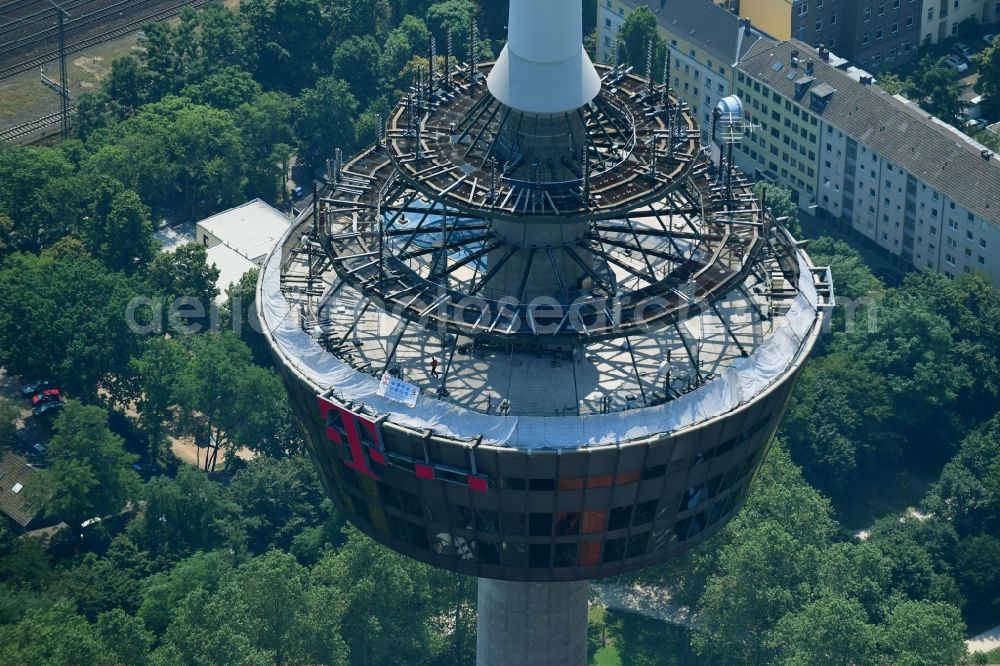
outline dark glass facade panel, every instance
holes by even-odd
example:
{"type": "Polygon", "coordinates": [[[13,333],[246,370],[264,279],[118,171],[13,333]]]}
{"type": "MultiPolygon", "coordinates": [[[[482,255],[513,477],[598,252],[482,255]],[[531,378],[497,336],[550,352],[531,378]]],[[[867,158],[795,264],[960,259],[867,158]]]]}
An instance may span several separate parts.
{"type": "Polygon", "coordinates": [[[720,419],[658,440],[628,445],[555,452],[502,449],[434,438],[421,440],[420,435],[387,425],[359,439],[366,459],[359,464],[346,440],[352,426],[350,413],[322,419],[315,391],[295,377],[284,373],[296,415],[302,425],[325,490],[340,511],[362,531],[386,545],[415,559],[462,573],[498,579],[529,581],[575,580],[616,575],[673,557],[704,541],[721,528],[742,505],[783,412],[795,377],[789,377],[770,393],[720,419]],[[341,435],[339,443],[330,438],[330,429],[341,435]],[[478,490],[471,480],[472,476],[484,485],[478,490]]]}

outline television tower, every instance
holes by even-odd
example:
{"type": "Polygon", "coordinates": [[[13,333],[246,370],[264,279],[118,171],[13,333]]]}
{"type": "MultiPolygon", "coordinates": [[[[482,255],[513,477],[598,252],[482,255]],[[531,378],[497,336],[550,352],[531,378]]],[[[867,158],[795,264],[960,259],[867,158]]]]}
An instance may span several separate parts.
{"type": "MultiPolygon", "coordinates": [[[[264,264],[258,287],[257,311],[326,491],[341,512],[370,537],[416,560],[478,578],[478,664],[585,664],[588,580],[636,570],[678,555],[711,537],[742,507],[833,297],[829,270],[816,268],[732,164],[730,148],[716,163],[705,154],[695,118],[662,81],[653,81],[652,50],[644,77],[623,66],[594,66],[582,47],[582,8],[580,0],[511,0],[508,44],[496,63],[476,63],[476,26],[471,26],[468,62],[453,67],[450,35],[444,69],[431,65],[358,155],[329,162],[326,185],[264,264]]],[[[739,141],[740,102],[730,98],[718,116],[731,143],[739,141]]]]}

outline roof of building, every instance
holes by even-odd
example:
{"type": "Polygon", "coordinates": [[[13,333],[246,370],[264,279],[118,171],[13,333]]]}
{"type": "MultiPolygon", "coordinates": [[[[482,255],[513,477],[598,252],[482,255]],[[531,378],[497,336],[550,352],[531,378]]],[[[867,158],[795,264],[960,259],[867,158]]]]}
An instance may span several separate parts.
{"type": "Polygon", "coordinates": [[[987,161],[981,157],[981,146],[903,98],[891,95],[874,85],[865,85],[855,80],[847,73],[824,62],[810,46],[796,39],[780,43],[755,45],[737,68],[808,110],[958,204],[979,216],[991,220],[1000,220],[1000,164],[995,157],[987,161]],[[804,94],[796,98],[796,79],[805,72],[805,58],[812,58],[814,82],[804,94]],[[800,52],[801,63],[797,72],[790,67],[792,53],[795,49],[800,52]],[[823,104],[816,104],[812,93],[833,90],[823,104]],[[795,71],[796,75],[788,79],[789,71],[795,71]]]}
{"type": "Polygon", "coordinates": [[[259,199],[255,199],[240,206],[217,214],[198,223],[200,228],[246,258],[259,264],[291,226],[291,221],[286,215],[259,199]]]}
{"type": "Polygon", "coordinates": [[[258,268],[259,266],[236,251],[224,245],[217,245],[207,249],[206,263],[210,266],[214,264],[220,271],[219,277],[216,283],[219,293],[216,299],[219,303],[224,302],[226,295],[226,290],[234,283],[238,282],[248,271],[258,268]]]}
{"type": "Polygon", "coordinates": [[[38,513],[37,507],[32,507],[29,489],[34,481],[37,470],[26,463],[25,459],[11,453],[7,453],[0,458],[0,510],[22,527],[27,527],[38,513]]]}
{"type": "Polygon", "coordinates": [[[624,4],[633,8],[645,5],[656,15],[659,23],[671,32],[683,37],[702,50],[730,66],[746,55],[753,45],[761,41],[773,43],[754,28],[744,32],[741,40],[741,28],[745,20],[709,0],[623,0],[624,4]]]}
{"type": "Polygon", "coordinates": [[[160,251],[164,253],[172,253],[182,246],[195,241],[196,237],[196,225],[193,221],[163,228],[156,231],[153,235],[154,239],[160,243],[160,251]]]}

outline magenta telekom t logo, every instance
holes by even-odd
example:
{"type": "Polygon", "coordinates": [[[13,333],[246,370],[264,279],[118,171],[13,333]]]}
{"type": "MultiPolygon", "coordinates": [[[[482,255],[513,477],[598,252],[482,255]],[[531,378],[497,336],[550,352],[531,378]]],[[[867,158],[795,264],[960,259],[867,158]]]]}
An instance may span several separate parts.
{"type": "Polygon", "coordinates": [[[488,478],[475,472],[475,462],[471,449],[469,453],[471,472],[447,466],[432,463],[426,458],[421,460],[395,453],[387,453],[384,446],[380,424],[373,419],[340,406],[324,396],[317,396],[317,401],[328,439],[337,444],[347,446],[352,456],[343,462],[346,466],[375,480],[382,480],[371,465],[390,466],[407,470],[424,480],[437,480],[466,486],[474,492],[487,493],[489,484],[488,478]]]}

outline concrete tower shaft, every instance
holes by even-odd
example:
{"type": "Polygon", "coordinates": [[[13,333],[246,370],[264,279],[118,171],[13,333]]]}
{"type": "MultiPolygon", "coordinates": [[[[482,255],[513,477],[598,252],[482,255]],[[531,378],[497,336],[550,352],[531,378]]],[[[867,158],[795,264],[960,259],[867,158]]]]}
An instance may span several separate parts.
{"type": "Polygon", "coordinates": [[[601,80],[582,45],[582,3],[578,0],[512,0],[510,4],[508,42],[488,79],[489,90],[500,102],[518,111],[535,114],[560,114],[578,109],[593,100],[601,89],[601,80]]]}

